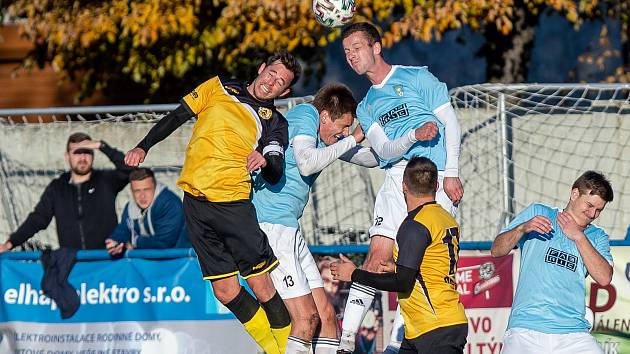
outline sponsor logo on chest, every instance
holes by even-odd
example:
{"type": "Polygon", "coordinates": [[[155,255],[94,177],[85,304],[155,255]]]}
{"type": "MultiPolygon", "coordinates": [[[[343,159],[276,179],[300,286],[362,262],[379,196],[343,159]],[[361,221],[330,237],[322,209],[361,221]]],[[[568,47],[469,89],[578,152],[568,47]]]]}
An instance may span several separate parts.
{"type": "Polygon", "coordinates": [[[409,111],[406,103],[397,106],[387,112],[383,114],[378,118],[379,124],[383,127],[388,123],[398,118],[403,117],[409,116],[409,111]]]}

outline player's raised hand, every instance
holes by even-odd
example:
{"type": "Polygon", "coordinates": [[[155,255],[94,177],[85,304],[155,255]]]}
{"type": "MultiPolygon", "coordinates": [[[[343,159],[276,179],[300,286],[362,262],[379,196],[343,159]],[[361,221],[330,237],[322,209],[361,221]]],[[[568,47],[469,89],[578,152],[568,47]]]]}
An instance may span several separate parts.
{"type": "Polygon", "coordinates": [[[538,214],[523,224],[519,225],[519,227],[523,233],[534,232],[541,234],[546,234],[552,231],[553,227],[551,221],[547,218],[538,214]]]}
{"type": "Polygon", "coordinates": [[[444,177],[443,184],[443,188],[445,192],[449,198],[453,203],[456,207],[460,203],[464,193],[464,190],[459,177],[444,177]]]}
{"type": "Polygon", "coordinates": [[[562,230],[565,235],[571,240],[575,241],[581,237],[585,236],[582,229],[576,222],[571,215],[563,211],[557,214],[557,218],[558,224],[562,230]]]}
{"type": "Polygon", "coordinates": [[[429,141],[434,139],[438,132],[438,127],[436,123],[432,122],[427,122],[420,127],[415,129],[415,136],[418,141],[429,141]]]}
{"type": "Polygon", "coordinates": [[[144,161],[146,156],[146,152],[142,149],[138,147],[135,148],[130,150],[126,153],[124,160],[125,164],[132,167],[138,167],[140,163],[144,161]]]}
{"type": "Polygon", "coordinates": [[[365,136],[363,130],[360,125],[361,124],[357,124],[357,125],[352,133],[357,143],[357,144],[362,142],[365,138],[365,136]]]}
{"type": "Polygon", "coordinates": [[[260,168],[265,167],[267,163],[266,160],[263,155],[259,152],[255,150],[254,149],[247,157],[247,169],[250,173],[259,169],[260,168]]]}
{"type": "Polygon", "coordinates": [[[356,267],[352,261],[342,254],[339,254],[340,260],[336,262],[332,262],[330,265],[331,273],[334,280],[347,281],[351,281],[351,277],[353,272],[356,268],[356,267]]]}

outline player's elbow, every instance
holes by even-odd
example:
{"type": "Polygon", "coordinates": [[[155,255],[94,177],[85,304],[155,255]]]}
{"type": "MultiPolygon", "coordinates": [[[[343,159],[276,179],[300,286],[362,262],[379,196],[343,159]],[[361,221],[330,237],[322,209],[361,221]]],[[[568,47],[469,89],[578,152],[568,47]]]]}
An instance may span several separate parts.
{"type": "Polygon", "coordinates": [[[609,286],[612,281],[613,271],[613,267],[609,264],[607,264],[607,267],[605,272],[598,277],[598,279],[593,279],[601,286],[609,286]]]}
{"type": "Polygon", "coordinates": [[[311,166],[314,164],[310,164],[307,159],[301,159],[297,161],[296,160],[296,164],[300,175],[305,176],[309,176],[315,173],[316,172],[314,168],[311,166]]]}
{"type": "Polygon", "coordinates": [[[507,252],[496,244],[497,243],[493,243],[491,249],[491,256],[495,258],[503,257],[509,253],[509,249],[507,252]]]}

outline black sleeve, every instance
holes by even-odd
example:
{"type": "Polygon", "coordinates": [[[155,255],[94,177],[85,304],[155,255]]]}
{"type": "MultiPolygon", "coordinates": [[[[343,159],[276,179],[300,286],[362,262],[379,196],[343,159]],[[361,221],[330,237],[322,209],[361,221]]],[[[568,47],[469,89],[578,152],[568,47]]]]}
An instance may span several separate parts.
{"type": "Polygon", "coordinates": [[[108,182],[113,183],[115,190],[120,191],[128,184],[129,174],[135,169],[131,167],[126,165],[124,161],[124,154],[120,151],[112,147],[105,142],[101,141],[102,144],[99,150],[104,153],[116,167],[116,169],[112,171],[103,171],[107,176],[108,182]]]}
{"type": "Polygon", "coordinates": [[[429,230],[422,224],[410,218],[406,218],[399,228],[396,238],[399,251],[396,264],[409,268],[418,269],[426,249],[431,244],[431,236],[429,230]]]}
{"type": "Polygon", "coordinates": [[[34,210],[30,213],[26,219],[14,233],[10,235],[9,239],[14,247],[17,247],[26,241],[39,231],[45,229],[49,224],[54,214],[54,202],[53,197],[54,181],[47,186],[34,210]]]}
{"type": "Polygon", "coordinates": [[[418,270],[397,265],[396,272],[392,273],[372,273],[361,269],[357,269],[352,273],[351,280],[367,286],[370,286],[380,290],[405,293],[410,292],[413,288],[415,280],[418,270]]]}
{"type": "Polygon", "coordinates": [[[352,280],[365,285],[374,287],[381,290],[401,292],[408,292],[412,290],[418,271],[420,264],[426,249],[431,241],[430,233],[425,226],[409,217],[403,221],[399,228],[396,239],[399,251],[396,263],[396,273],[372,273],[362,270],[355,270],[352,275],[352,280]]]}
{"type": "Polygon", "coordinates": [[[281,116],[279,116],[276,124],[273,125],[267,135],[261,138],[261,144],[259,144],[259,148],[265,158],[267,163],[266,166],[261,169],[261,173],[264,179],[271,184],[275,184],[279,182],[284,172],[285,161],[284,160],[284,152],[288,145],[288,124],[285,118],[281,116]]]}
{"type": "Polygon", "coordinates": [[[174,110],[158,121],[158,123],[153,126],[144,138],[137,146],[146,152],[148,152],[151,147],[163,140],[188,120],[196,116],[185,102],[181,101],[181,104],[174,110]]]}

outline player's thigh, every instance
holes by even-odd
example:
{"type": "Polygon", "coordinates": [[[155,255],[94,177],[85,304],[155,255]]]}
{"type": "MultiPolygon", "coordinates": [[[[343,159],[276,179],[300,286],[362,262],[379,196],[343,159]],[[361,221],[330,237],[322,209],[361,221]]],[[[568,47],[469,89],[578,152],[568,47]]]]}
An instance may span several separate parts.
{"type": "Polygon", "coordinates": [[[500,354],[531,354],[546,353],[550,348],[545,347],[546,340],[543,333],[527,329],[519,328],[511,328],[506,331],[503,340],[503,346],[500,354]]]}
{"type": "Polygon", "coordinates": [[[271,271],[278,263],[276,258],[265,234],[260,228],[258,223],[253,204],[248,200],[240,200],[242,201],[228,202],[212,203],[216,211],[212,221],[212,225],[216,231],[223,240],[226,247],[231,254],[238,267],[239,272],[244,279],[247,279],[271,271]]]}
{"type": "Polygon", "coordinates": [[[363,265],[363,269],[370,271],[377,271],[379,265],[381,261],[391,261],[393,258],[393,254],[394,240],[388,237],[376,235],[371,237],[370,242],[368,253],[365,261],[363,265]]]}
{"type": "Polygon", "coordinates": [[[213,214],[213,207],[207,202],[198,200],[185,194],[183,202],[188,233],[191,244],[197,255],[203,278],[207,280],[214,280],[233,276],[238,273],[238,268],[231,254],[224,244],[222,239],[214,229],[208,219],[213,214]]]}
{"type": "Polygon", "coordinates": [[[443,172],[439,172],[438,177],[438,189],[436,193],[436,202],[441,205],[441,206],[453,216],[455,216],[458,209],[458,207],[453,205],[453,203],[446,193],[443,188],[443,182],[444,176],[443,172]]]}
{"type": "Polygon", "coordinates": [[[407,211],[404,196],[402,190],[402,169],[391,169],[386,172],[385,178],[383,184],[376,197],[374,208],[374,217],[373,224],[369,230],[370,236],[379,235],[395,239],[399,226],[407,215],[407,211]]]}
{"type": "Polygon", "coordinates": [[[288,299],[300,297],[311,293],[311,289],[307,275],[302,268],[300,261],[300,250],[310,253],[302,237],[297,229],[278,224],[260,223],[260,227],[267,236],[269,243],[279,262],[278,266],[271,272],[271,278],[278,292],[282,299],[288,299]]]}
{"type": "Polygon", "coordinates": [[[595,339],[590,333],[584,332],[579,333],[575,333],[560,335],[558,335],[556,340],[552,341],[553,345],[553,353],[562,354],[573,354],[577,353],[594,354],[603,354],[604,352],[595,339]]]}

